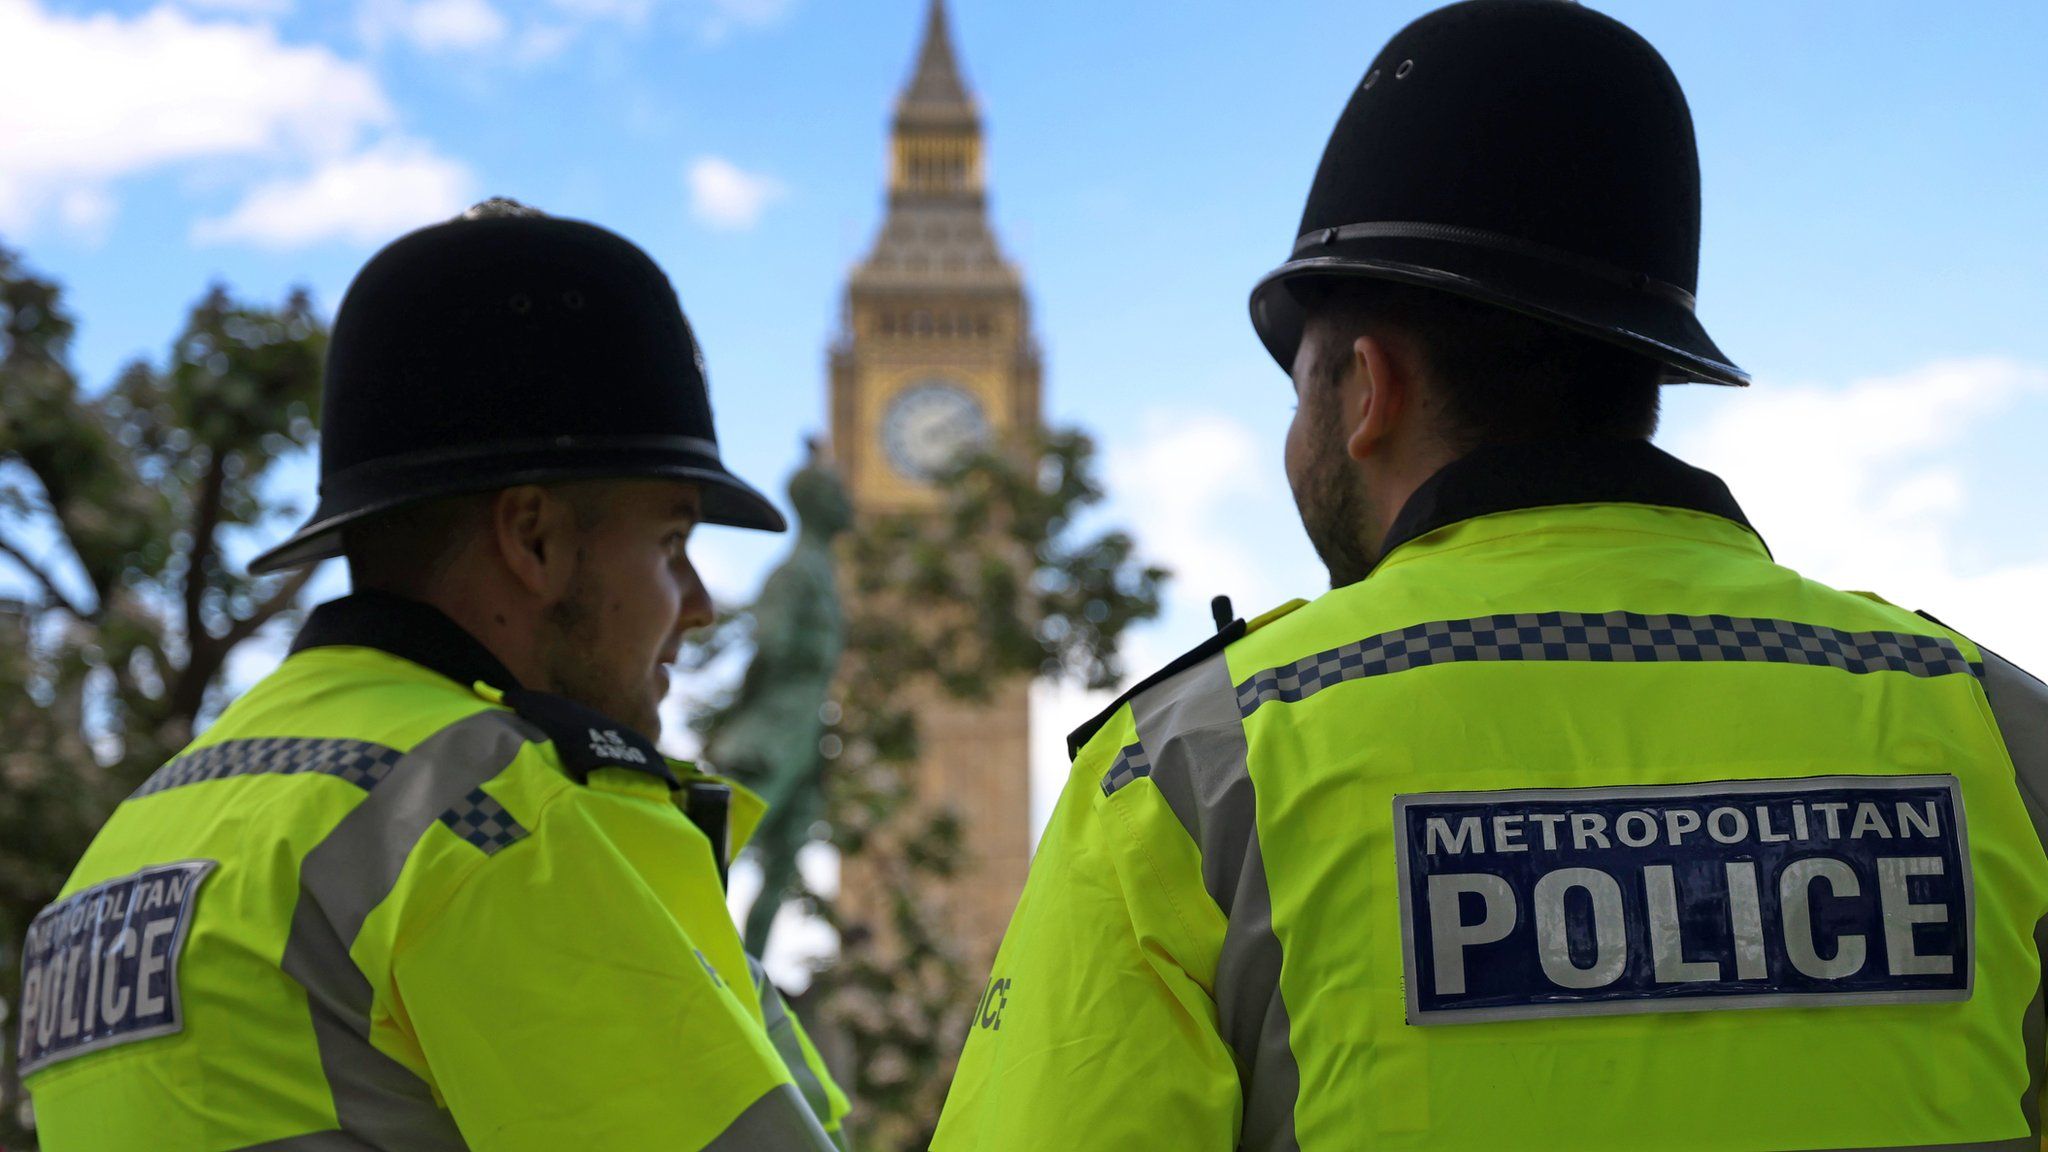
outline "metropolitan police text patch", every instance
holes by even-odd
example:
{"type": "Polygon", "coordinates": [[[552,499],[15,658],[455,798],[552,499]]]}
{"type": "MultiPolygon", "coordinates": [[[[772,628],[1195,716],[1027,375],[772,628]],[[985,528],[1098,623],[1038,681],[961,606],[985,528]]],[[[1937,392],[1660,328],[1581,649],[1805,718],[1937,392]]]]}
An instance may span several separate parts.
{"type": "Polygon", "coordinates": [[[152,867],[87,889],[44,909],[32,923],[25,944],[18,1057],[23,1075],[73,1056],[180,1031],[183,1025],[178,976],[182,949],[190,927],[198,889],[215,864],[211,861],[189,861],[152,867]]]}
{"type": "Polygon", "coordinates": [[[1411,1024],[1436,1024],[1566,1015],[1967,1000],[1973,962],[1971,875],[1961,800],[1954,776],[1833,777],[1657,786],[1412,794],[1394,798],[1408,1013],[1411,1024]]]}

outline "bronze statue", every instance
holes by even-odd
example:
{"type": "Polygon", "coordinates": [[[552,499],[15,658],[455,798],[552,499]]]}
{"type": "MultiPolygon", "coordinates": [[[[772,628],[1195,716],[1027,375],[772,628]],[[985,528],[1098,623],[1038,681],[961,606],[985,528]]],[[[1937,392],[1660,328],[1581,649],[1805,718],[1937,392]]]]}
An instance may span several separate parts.
{"type": "Polygon", "coordinates": [[[843,621],[838,597],[832,540],[852,526],[853,511],[843,485],[812,444],[811,460],[792,477],[788,491],[800,525],[790,556],[770,574],[753,608],[755,651],[735,700],[718,720],[707,741],[706,760],[760,792],[770,809],[751,841],[763,873],[763,886],[747,917],[744,936],[748,953],[762,955],[775,914],[796,875],[796,855],[823,814],[822,776],[826,761],[819,746],[826,730],[825,712],[843,646],[843,621]]]}

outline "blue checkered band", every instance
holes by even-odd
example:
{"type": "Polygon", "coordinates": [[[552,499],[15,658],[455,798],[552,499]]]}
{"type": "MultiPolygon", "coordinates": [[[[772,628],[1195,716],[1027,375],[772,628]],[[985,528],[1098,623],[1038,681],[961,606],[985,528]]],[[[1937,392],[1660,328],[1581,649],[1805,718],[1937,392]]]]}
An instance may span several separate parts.
{"type": "Polygon", "coordinates": [[[228,740],[187,753],[168,762],[149,777],[131,798],[139,798],[182,786],[231,777],[266,774],[287,775],[314,773],[338,777],[367,791],[375,787],[404,755],[398,750],[370,742],[346,739],[261,738],[228,740]]]}
{"type": "Polygon", "coordinates": [[[1268,701],[1292,703],[1343,682],[1437,664],[1476,661],[1709,662],[1767,662],[1831,667],[1856,674],[1892,671],[1923,677],[1982,672],[1947,638],[1891,632],[1852,633],[1804,623],[1717,615],[1699,616],[1549,612],[1431,622],[1377,635],[1258,673],[1236,687],[1240,714],[1247,717],[1268,701]]]}
{"type": "Polygon", "coordinates": [[[1150,776],[1152,766],[1148,754],[1141,743],[1133,743],[1119,751],[1101,784],[1104,794],[1111,795],[1137,779],[1150,776]]]}
{"type": "Polygon", "coordinates": [[[440,821],[463,839],[490,855],[529,835],[529,831],[512,817],[497,800],[479,787],[469,792],[462,800],[439,817],[440,821]]]}

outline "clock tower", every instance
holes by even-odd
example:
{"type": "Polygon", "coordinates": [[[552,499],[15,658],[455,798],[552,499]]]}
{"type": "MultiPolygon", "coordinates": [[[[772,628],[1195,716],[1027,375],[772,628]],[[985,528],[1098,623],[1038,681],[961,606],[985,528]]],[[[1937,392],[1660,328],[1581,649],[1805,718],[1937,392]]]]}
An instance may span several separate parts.
{"type": "MultiPolygon", "coordinates": [[[[872,248],[850,276],[840,333],[830,353],[830,407],[834,456],[859,514],[937,510],[936,477],[965,449],[1020,444],[1040,427],[1040,364],[1021,276],[1001,251],[988,221],[981,119],[954,55],[944,0],[931,0],[914,72],[893,110],[886,217],[872,248]]],[[[1028,679],[998,684],[987,700],[968,703],[929,693],[917,711],[921,759],[912,773],[914,802],[930,810],[950,805],[961,819],[961,870],[923,899],[962,940],[967,961],[985,972],[1022,887],[1029,856],[1028,679]]],[[[859,918],[878,920],[881,895],[855,859],[842,874],[842,906],[859,918]]]]}

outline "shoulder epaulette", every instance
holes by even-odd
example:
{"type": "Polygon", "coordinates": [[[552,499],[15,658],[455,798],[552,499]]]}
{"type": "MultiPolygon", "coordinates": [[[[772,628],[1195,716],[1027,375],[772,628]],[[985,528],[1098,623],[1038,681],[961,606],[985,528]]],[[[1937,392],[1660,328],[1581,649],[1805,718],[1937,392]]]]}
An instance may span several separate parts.
{"type": "Polygon", "coordinates": [[[683,786],[651,740],[640,733],[579,702],[562,696],[525,689],[503,691],[501,701],[552,739],[564,767],[578,783],[588,783],[589,774],[598,769],[611,768],[643,773],[661,779],[673,790],[683,786]]]}
{"type": "Polygon", "coordinates": [[[1082,747],[1115,716],[1118,710],[1140,693],[1223,650],[1248,632],[1246,621],[1241,618],[1231,621],[1209,638],[1141,681],[1120,696],[1101,712],[1069,734],[1067,744],[1070,758],[1077,756],[1082,747]]]}
{"type": "MultiPolygon", "coordinates": [[[[1307,600],[1293,599],[1248,621],[1238,618],[1221,625],[1216,633],[1126,691],[1101,712],[1073,731],[1067,739],[1070,759],[1127,703],[1140,693],[1220,652],[1242,637],[1288,615],[1307,604],[1307,600]]],[[[1219,597],[1219,602],[1227,605],[1227,601],[1219,597]]]]}
{"type": "Polygon", "coordinates": [[[1924,610],[1915,610],[1915,614],[1943,628],[1954,631],[1954,629],[1943,621],[1936,617],[1931,613],[1924,610]]]}

